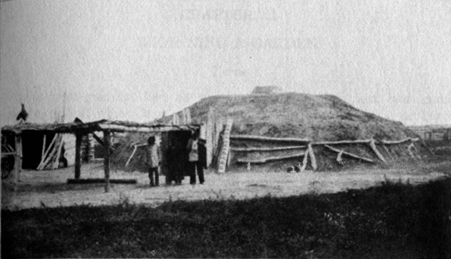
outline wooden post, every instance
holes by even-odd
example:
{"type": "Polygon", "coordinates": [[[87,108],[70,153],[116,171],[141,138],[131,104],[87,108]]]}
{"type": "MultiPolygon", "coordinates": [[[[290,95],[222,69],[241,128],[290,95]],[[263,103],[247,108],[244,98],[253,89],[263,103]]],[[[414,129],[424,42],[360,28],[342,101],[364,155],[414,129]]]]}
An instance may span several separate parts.
{"type": "Polygon", "coordinates": [[[81,178],[80,177],[81,165],[81,144],[83,135],[79,133],[76,133],[76,138],[75,157],[75,174],[74,178],[77,179],[81,178]]]}
{"type": "Polygon", "coordinates": [[[104,162],[105,182],[105,192],[109,192],[110,186],[110,174],[109,170],[110,164],[110,148],[111,136],[110,131],[105,131],[103,132],[104,136],[104,162]]]}
{"type": "Polygon", "coordinates": [[[20,175],[22,168],[22,137],[21,133],[15,135],[15,145],[16,153],[14,169],[13,173],[14,187],[14,191],[16,191],[18,186],[18,182],[20,181],[20,175]]]}

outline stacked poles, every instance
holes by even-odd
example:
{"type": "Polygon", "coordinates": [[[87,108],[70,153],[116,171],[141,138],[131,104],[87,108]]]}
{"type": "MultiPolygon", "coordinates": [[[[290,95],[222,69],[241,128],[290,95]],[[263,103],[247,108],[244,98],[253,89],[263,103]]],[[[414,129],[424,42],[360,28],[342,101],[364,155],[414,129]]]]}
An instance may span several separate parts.
{"type": "Polygon", "coordinates": [[[50,166],[51,169],[57,169],[59,164],[59,159],[60,157],[63,144],[64,144],[62,140],[62,134],[56,134],[53,139],[46,151],[44,153],[46,142],[46,136],[44,135],[42,154],[41,161],[37,168],[37,170],[43,170],[47,167],[50,166]]]}
{"type": "Polygon", "coordinates": [[[305,170],[310,157],[310,163],[313,170],[317,170],[317,165],[315,156],[313,146],[323,146],[329,150],[337,153],[337,162],[342,164],[343,160],[342,157],[344,156],[366,162],[371,163],[375,163],[375,161],[369,158],[364,157],[332,147],[335,145],[358,144],[364,144],[369,146],[369,147],[379,160],[388,165],[387,161],[377,148],[376,144],[380,144],[385,150],[393,161],[393,158],[385,145],[397,145],[411,142],[408,148],[408,152],[413,159],[416,159],[412,151],[416,149],[413,143],[421,140],[420,139],[414,138],[407,138],[402,140],[394,141],[377,140],[373,139],[332,141],[328,141],[314,142],[307,139],[295,138],[279,138],[248,135],[233,135],[229,138],[236,140],[247,140],[269,142],[292,143],[290,144],[301,143],[304,145],[296,145],[280,147],[262,147],[230,148],[231,151],[236,152],[257,152],[289,150],[300,150],[298,154],[290,155],[272,156],[261,159],[237,159],[236,163],[246,163],[249,170],[251,164],[263,164],[267,162],[282,160],[297,157],[303,157],[301,171],[305,170]]]}

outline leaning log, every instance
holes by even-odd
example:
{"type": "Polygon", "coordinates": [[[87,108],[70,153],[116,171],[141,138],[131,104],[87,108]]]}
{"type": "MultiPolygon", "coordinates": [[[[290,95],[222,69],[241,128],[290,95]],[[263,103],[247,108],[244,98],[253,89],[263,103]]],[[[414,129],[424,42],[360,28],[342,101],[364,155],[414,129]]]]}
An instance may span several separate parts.
{"type": "Polygon", "coordinates": [[[363,144],[370,143],[371,141],[371,139],[366,139],[368,140],[351,140],[333,141],[326,141],[316,142],[312,142],[312,145],[334,145],[351,144],[363,144]]]}
{"type": "Polygon", "coordinates": [[[41,161],[37,168],[37,170],[41,170],[45,167],[44,163],[46,160],[47,156],[48,156],[50,151],[53,150],[53,146],[55,143],[58,136],[56,133],[48,148],[44,154],[41,158],[41,161]]]}
{"type": "Polygon", "coordinates": [[[125,165],[125,167],[127,167],[134,155],[137,150],[138,147],[146,146],[148,144],[136,144],[135,146],[134,144],[134,149],[131,155],[127,161],[125,165]]]}
{"type": "Polygon", "coordinates": [[[342,154],[352,158],[360,160],[371,163],[374,163],[374,161],[368,158],[363,157],[347,152],[332,147],[328,145],[325,145],[325,147],[332,151],[339,153],[342,152],[342,154]]]}
{"type": "Polygon", "coordinates": [[[385,144],[382,144],[382,145],[384,149],[391,159],[392,160],[394,161],[394,159],[390,152],[389,151],[385,144]]]}
{"type": "Polygon", "coordinates": [[[412,151],[413,148],[416,152],[416,148],[413,143],[409,143],[411,144],[407,147],[409,154],[412,158],[412,159],[417,160],[414,155],[412,151]]]}
{"type": "Polygon", "coordinates": [[[304,156],[301,169],[299,170],[302,172],[305,170],[308,162],[308,154],[306,153],[305,152],[304,156]]]}
{"type": "Polygon", "coordinates": [[[374,138],[373,140],[372,138],[369,144],[374,153],[375,153],[380,160],[387,164],[387,163],[385,159],[382,155],[377,149],[375,142],[374,138]]]}
{"type": "Polygon", "coordinates": [[[311,163],[313,170],[316,170],[317,169],[317,165],[315,156],[313,151],[312,144],[309,144],[308,147],[308,153],[310,157],[311,163]]]}
{"type": "Polygon", "coordinates": [[[420,139],[416,138],[405,138],[407,139],[399,140],[392,141],[386,140],[381,140],[377,142],[380,142],[381,144],[390,145],[400,144],[411,141],[413,142],[420,141],[420,139]]]}

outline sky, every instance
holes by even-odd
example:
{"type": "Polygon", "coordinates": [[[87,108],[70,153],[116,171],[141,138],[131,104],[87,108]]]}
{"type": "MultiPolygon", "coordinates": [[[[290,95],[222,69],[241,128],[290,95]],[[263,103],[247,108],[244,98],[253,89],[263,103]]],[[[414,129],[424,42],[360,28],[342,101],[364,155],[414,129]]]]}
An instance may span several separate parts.
{"type": "Polygon", "coordinates": [[[219,95],[249,94],[255,86],[275,85],[287,92],[335,95],[359,109],[410,125],[435,124],[451,124],[451,2],[447,0],[380,0],[370,1],[360,0],[264,1],[170,0],[166,1],[130,0],[12,0],[0,2],[0,126],[15,124],[15,118],[20,110],[20,103],[24,103],[29,115],[29,122],[50,123],[64,115],[64,121],[69,122],[78,117],[85,121],[108,119],[147,122],[187,107],[205,97],[219,95]]]}

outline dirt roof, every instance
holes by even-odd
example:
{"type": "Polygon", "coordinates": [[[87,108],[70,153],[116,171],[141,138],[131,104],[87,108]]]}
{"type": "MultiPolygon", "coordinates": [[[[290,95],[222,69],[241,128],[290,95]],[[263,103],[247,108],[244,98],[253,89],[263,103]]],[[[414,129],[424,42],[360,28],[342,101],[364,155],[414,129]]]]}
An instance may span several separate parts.
{"type": "MultiPolygon", "coordinates": [[[[234,119],[232,134],[246,134],[276,137],[296,137],[312,139],[312,141],[365,139],[373,137],[377,139],[394,140],[404,139],[408,137],[418,137],[415,133],[406,127],[400,122],[389,120],[373,114],[359,110],[334,95],[315,95],[296,93],[283,93],[272,95],[250,95],[216,96],[204,98],[189,107],[191,114],[194,123],[206,122],[209,108],[214,110],[217,117],[234,119]]],[[[171,117],[167,116],[162,121],[170,121],[171,117]]]]}

